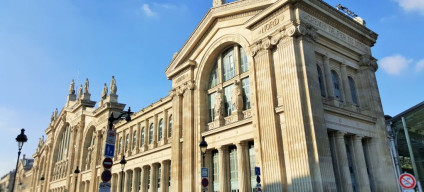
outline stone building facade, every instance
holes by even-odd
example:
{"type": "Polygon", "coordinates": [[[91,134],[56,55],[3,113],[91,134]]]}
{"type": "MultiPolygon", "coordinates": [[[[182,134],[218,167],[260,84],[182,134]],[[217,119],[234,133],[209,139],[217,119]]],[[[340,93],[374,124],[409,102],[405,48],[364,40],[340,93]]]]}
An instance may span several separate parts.
{"type": "MultiPolygon", "coordinates": [[[[198,146],[203,136],[208,144],[204,165],[210,169],[208,191],[232,192],[237,191],[254,191],[256,183],[253,167],[261,167],[262,191],[347,191],[397,191],[396,181],[387,144],[383,113],[375,75],[377,64],[371,53],[371,48],[377,40],[377,34],[358,22],[320,0],[242,0],[226,3],[222,0],[214,0],[213,5],[181,49],[173,58],[165,73],[172,82],[170,94],[147,107],[133,114],[130,122],[121,121],[114,125],[117,132],[111,191],[120,191],[121,181],[125,192],[180,192],[201,191],[200,178],[202,156],[198,146]],[[122,176],[119,162],[124,154],[128,162],[122,176]]],[[[62,192],[67,191],[97,191],[99,186],[108,116],[123,111],[125,105],[118,102],[117,88],[114,77],[109,89],[105,86],[97,108],[90,97],[88,81],[76,91],[72,82],[66,104],[62,110],[53,114],[51,123],[46,130],[47,139],[40,144],[34,156],[32,191],[62,192]],[[73,174],[77,166],[82,171],[78,174],[73,174]]]]}

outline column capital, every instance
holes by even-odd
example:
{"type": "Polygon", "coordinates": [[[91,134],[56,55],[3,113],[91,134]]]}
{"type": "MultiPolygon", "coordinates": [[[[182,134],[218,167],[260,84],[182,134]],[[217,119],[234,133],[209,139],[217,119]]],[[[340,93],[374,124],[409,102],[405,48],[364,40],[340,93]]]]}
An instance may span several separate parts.
{"type": "Polygon", "coordinates": [[[344,138],[344,137],[346,134],[346,132],[338,131],[337,131],[334,133],[337,138],[344,138]]]}
{"type": "Polygon", "coordinates": [[[353,138],[356,142],[357,140],[362,141],[362,139],[365,137],[362,135],[353,135],[353,138]]]}

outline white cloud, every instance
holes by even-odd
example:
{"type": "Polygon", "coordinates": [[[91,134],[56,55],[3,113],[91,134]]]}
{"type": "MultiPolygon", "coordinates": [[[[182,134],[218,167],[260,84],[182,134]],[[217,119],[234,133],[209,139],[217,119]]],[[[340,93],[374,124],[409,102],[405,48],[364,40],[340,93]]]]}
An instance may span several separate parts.
{"type": "Polygon", "coordinates": [[[423,59],[419,61],[418,61],[415,67],[415,72],[419,72],[423,70],[424,68],[424,59],[423,59]]]}
{"type": "Polygon", "coordinates": [[[396,75],[398,75],[409,66],[407,65],[412,62],[412,59],[407,59],[401,55],[397,54],[395,55],[386,57],[381,59],[380,64],[380,65],[384,71],[385,71],[389,74],[396,75]]]}
{"type": "Polygon", "coordinates": [[[424,15],[424,0],[394,0],[406,11],[417,11],[422,14],[424,15]]]}
{"type": "Polygon", "coordinates": [[[148,16],[151,17],[156,15],[150,8],[149,4],[143,4],[142,8],[141,8],[144,13],[148,16]]]}

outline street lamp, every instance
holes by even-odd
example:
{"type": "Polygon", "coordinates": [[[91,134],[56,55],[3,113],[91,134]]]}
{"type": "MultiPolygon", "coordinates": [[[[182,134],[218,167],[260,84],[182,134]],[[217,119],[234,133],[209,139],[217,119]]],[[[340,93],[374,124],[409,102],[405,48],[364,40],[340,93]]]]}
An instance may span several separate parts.
{"type": "Polygon", "coordinates": [[[123,191],[123,183],[124,169],[125,165],[127,162],[125,159],[125,155],[123,155],[121,161],[120,160],[121,168],[121,192],[123,191]]]}
{"type": "Polygon", "coordinates": [[[78,175],[80,172],[79,167],[78,169],[78,165],[74,171],[75,177],[75,185],[74,190],[75,192],[77,191],[76,187],[77,189],[77,181],[78,175]]]}
{"type": "Polygon", "coordinates": [[[111,130],[113,127],[113,122],[120,119],[125,118],[125,119],[127,122],[131,121],[131,114],[133,114],[133,111],[132,113],[130,107],[128,107],[128,111],[123,111],[119,116],[115,118],[113,114],[114,113],[111,113],[108,119],[108,128],[111,130]]]}
{"type": "Polygon", "coordinates": [[[202,167],[205,167],[205,155],[207,148],[208,145],[206,141],[205,142],[205,138],[206,137],[202,136],[202,140],[199,145],[202,155],[202,161],[203,159],[202,163],[202,167]]]}
{"type": "Polygon", "coordinates": [[[23,146],[24,143],[28,140],[26,135],[24,134],[25,130],[26,129],[21,129],[21,133],[16,137],[16,141],[18,142],[18,156],[16,166],[14,178],[12,186],[12,192],[14,191],[15,182],[17,173],[19,158],[20,158],[21,150],[23,146]]]}

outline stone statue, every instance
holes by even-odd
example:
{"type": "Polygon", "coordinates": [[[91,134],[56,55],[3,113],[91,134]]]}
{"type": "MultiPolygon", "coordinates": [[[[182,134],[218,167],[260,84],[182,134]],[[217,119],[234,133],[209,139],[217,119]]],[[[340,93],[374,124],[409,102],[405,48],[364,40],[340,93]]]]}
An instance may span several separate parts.
{"type": "Polygon", "coordinates": [[[213,7],[219,6],[223,4],[225,4],[226,1],[224,0],[213,0],[213,7]]]}
{"type": "Polygon", "coordinates": [[[102,91],[101,96],[102,99],[106,99],[108,93],[108,89],[106,83],[104,83],[104,86],[102,91]]]}
{"type": "Polygon", "coordinates": [[[110,88],[111,94],[115,94],[116,96],[117,90],[115,79],[113,75],[112,78],[110,88]]]}
{"type": "Polygon", "coordinates": [[[82,84],[81,84],[78,91],[78,98],[81,99],[82,99],[82,94],[83,96],[82,89],[82,84]]]}
{"type": "Polygon", "coordinates": [[[90,147],[89,146],[86,159],[86,163],[87,169],[90,169],[91,153],[93,149],[94,148],[90,147]]]}
{"type": "Polygon", "coordinates": [[[75,84],[73,79],[72,79],[69,90],[69,94],[75,94],[75,90],[74,85],[75,84]]]}
{"type": "Polygon", "coordinates": [[[56,108],[54,112],[54,120],[56,120],[58,116],[58,109],[56,108]]]}
{"type": "Polygon", "coordinates": [[[239,111],[238,112],[243,110],[243,106],[242,91],[240,87],[237,82],[234,85],[232,92],[231,99],[231,101],[235,111],[239,111]]]}
{"type": "Polygon", "coordinates": [[[86,79],[84,89],[84,93],[88,93],[87,94],[89,93],[89,82],[87,77],[86,79]]]}
{"type": "Polygon", "coordinates": [[[54,112],[52,112],[51,118],[51,122],[53,122],[55,118],[54,116],[54,112]]]}
{"type": "Polygon", "coordinates": [[[219,119],[217,118],[222,117],[224,112],[223,103],[224,102],[222,93],[220,92],[222,91],[218,91],[216,96],[215,99],[214,109],[215,115],[215,119],[219,119]]]}

